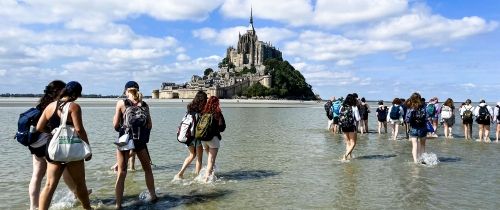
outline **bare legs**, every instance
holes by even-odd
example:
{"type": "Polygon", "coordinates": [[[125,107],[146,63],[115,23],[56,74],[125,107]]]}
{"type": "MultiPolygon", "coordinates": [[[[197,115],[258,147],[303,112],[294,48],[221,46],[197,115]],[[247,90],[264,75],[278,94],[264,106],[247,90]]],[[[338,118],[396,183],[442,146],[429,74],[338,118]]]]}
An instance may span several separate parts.
{"type": "Polygon", "coordinates": [[[357,136],[356,132],[344,132],[344,139],[346,143],[346,151],[342,159],[342,160],[346,160],[352,158],[352,152],[356,145],[357,136]]]}
{"type": "Polygon", "coordinates": [[[419,163],[420,160],[423,153],[425,153],[425,144],[426,138],[424,137],[411,137],[410,139],[412,142],[412,154],[414,162],[415,163],[419,163]]]}
{"type": "Polygon", "coordinates": [[[31,180],[29,185],[30,207],[31,210],[34,210],[38,208],[39,200],[40,193],[41,183],[46,172],[47,165],[46,161],[44,157],[37,157],[36,155],[32,155],[33,157],[33,171],[31,180]]]}
{"type": "Polygon", "coordinates": [[[127,173],[127,164],[129,156],[129,151],[122,151],[116,150],[117,166],[118,166],[117,173],[117,179],[115,185],[116,206],[117,209],[122,207],[121,206],[124,189],[124,184],[127,173]]]}
{"type": "Polygon", "coordinates": [[[490,129],[490,125],[485,125],[479,124],[479,137],[478,141],[480,142],[482,141],[486,142],[490,142],[489,135],[490,129]]]}
{"type": "Polygon", "coordinates": [[[213,169],[217,155],[218,151],[218,148],[213,148],[207,147],[206,149],[208,152],[207,169],[205,177],[205,182],[207,182],[210,176],[213,175],[213,169]]]}
{"type": "Polygon", "coordinates": [[[497,123],[496,128],[496,143],[500,142],[499,141],[500,129],[500,123],[497,123]]]}
{"type": "Polygon", "coordinates": [[[139,159],[141,163],[143,170],[145,173],[145,177],[146,185],[151,196],[151,199],[153,202],[157,200],[156,191],[155,193],[154,177],[152,172],[151,163],[147,148],[145,149],[140,150],[142,151],[137,152],[137,156],[139,159]]]}
{"type": "Polygon", "coordinates": [[[75,187],[75,191],[76,197],[81,201],[83,209],[91,209],[90,204],[88,193],[85,180],[85,172],[84,161],[82,160],[68,163],[64,165],[60,164],[48,163],[47,170],[47,178],[46,185],[42,192],[40,196],[39,206],[40,210],[46,210],[50,205],[52,198],[53,194],[57,187],[59,181],[63,173],[64,169],[66,169],[68,174],[72,179],[74,183],[75,187]]]}
{"type": "Polygon", "coordinates": [[[393,137],[392,138],[393,140],[397,140],[398,133],[399,127],[399,123],[397,122],[393,122],[395,123],[391,124],[393,137]]]}
{"type": "Polygon", "coordinates": [[[176,177],[177,177],[182,179],[185,171],[187,168],[196,157],[197,157],[196,164],[195,174],[198,175],[201,169],[202,161],[203,148],[201,146],[197,146],[195,149],[195,146],[189,146],[188,149],[189,153],[185,160],[181,169],[177,174],[176,177]]]}
{"type": "Polygon", "coordinates": [[[472,124],[463,124],[464,132],[465,139],[468,140],[472,139],[472,124]]]}
{"type": "Polygon", "coordinates": [[[378,133],[381,134],[381,130],[383,126],[385,133],[387,133],[387,122],[380,122],[379,120],[378,125],[378,133]]]}

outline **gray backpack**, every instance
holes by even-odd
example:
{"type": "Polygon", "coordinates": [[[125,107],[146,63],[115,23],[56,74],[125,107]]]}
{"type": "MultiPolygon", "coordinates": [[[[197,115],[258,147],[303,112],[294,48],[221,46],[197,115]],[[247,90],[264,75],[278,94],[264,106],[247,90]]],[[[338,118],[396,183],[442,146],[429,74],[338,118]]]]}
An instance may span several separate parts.
{"type": "Polygon", "coordinates": [[[141,102],[141,106],[135,105],[129,100],[125,98],[125,108],[123,126],[125,130],[129,132],[129,134],[132,138],[133,139],[139,139],[141,130],[145,130],[146,128],[149,116],[149,110],[147,105],[145,102],[141,102]]]}

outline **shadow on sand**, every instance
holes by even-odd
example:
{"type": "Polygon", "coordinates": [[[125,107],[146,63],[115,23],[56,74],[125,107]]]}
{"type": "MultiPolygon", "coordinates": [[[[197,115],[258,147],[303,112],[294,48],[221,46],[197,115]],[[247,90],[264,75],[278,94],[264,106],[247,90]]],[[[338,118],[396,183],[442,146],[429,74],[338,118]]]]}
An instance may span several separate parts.
{"type": "Polygon", "coordinates": [[[244,180],[261,179],[273,176],[275,176],[280,174],[280,172],[278,172],[267,170],[234,170],[227,172],[219,173],[215,174],[220,178],[230,180],[244,180]]]}
{"type": "MultiPolygon", "coordinates": [[[[138,199],[139,195],[132,195],[124,196],[123,201],[124,199],[123,208],[121,208],[125,210],[129,209],[131,210],[140,209],[167,209],[172,208],[183,205],[190,205],[203,203],[213,201],[222,198],[234,192],[230,190],[216,190],[210,190],[210,192],[201,192],[201,190],[195,190],[191,191],[188,195],[177,195],[159,194],[158,201],[154,203],[143,201],[138,199]]],[[[106,206],[97,208],[98,209],[114,209],[114,198],[112,198],[99,200],[106,206]]]]}
{"type": "Polygon", "coordinates": [[[463,160],[459,157],[438,157],[439,162],[457,162],[463,160]]]}
{"type": "Polygon", "coordinates": [[[354,159],[366,159],[370,160],[375,159],[382,160],[392,158],[398,156],[395,154],[388,154],[386,155],[366,155],[357,157],[354,159]]]}

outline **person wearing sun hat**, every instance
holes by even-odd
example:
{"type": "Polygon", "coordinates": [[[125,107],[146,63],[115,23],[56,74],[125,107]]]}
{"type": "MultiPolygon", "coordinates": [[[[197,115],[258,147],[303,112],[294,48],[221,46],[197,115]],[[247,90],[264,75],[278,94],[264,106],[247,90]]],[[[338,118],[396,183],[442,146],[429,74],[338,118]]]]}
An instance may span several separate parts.
{"type": "Polygon", "coordinates": [[[125,184],[125,180],[127,173],[127,163],[130,155],[130,151],[134,151],[139,159],[141,163],[143,170],[145,173],[145,179],[148,190],[151,197],[151,202],[156,202],[158,199],[155,190],[154,178],[151,166],[151,161],[148,150],[147,145],[146,145],[149,141],[149,133],[152,127],[152,122],[148,104],[142,100],[143,96],[139,89],[139,84],[134,81],[128,81],[125,85],[124,92],[126,99],[117,101],[113,123],[114,129],[119,132],[119,136],[124,135],[126,131],[130,131],[128,133],[130,137],[128,141],[133,141],[134,148],[125,148],[122,146],[117,146],[116,154],[117,160],[117,179],[115,184],[116,206],[117,209],[121,208],[125,184]],[[138,133],[133,129],[129,130],[129,127],[124,126],[125,122],[125,115],[129,107],[139,107],[144,115],[146,115],[146,123],[140,127],[138,133]]]}

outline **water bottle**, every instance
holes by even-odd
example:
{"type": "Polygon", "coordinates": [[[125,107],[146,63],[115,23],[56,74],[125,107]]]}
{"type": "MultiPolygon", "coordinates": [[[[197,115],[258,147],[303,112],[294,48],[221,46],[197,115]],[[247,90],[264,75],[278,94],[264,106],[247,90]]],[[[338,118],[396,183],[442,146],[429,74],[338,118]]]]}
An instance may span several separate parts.
{"type": "Polygon", "coordinates": [[[30,132],[31,133],[35,133],[36,131],[36,127],[32,125],[30,125],[29,133],[30,132]]]}

